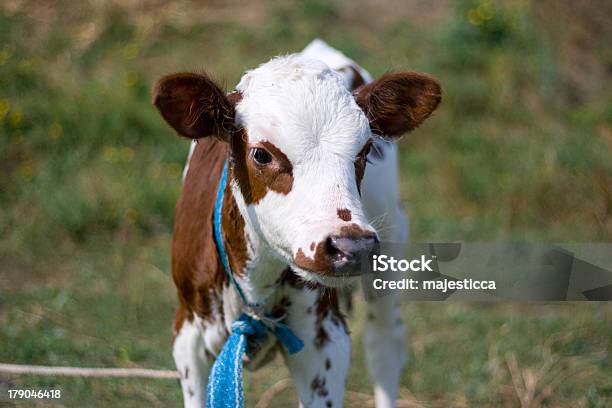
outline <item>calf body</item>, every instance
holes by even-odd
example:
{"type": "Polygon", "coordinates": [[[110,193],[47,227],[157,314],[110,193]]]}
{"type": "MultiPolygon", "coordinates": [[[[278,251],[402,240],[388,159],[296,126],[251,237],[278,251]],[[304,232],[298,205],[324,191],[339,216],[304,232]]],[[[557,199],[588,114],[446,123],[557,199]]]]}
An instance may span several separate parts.
{"type": "MultiPolygon", "coordinates": [[[[260,312],[284,321],[304,343],[304,350],[291,356],[270,335],[265,342],[251,345],[246,367],[254,370],[281,353],[290,371],[303,407],[341,407],[350,356],[350,340],[345,320],[339,311],[336,288],[353,281],[359,255],[380,240],[402,243],[408,239],[407,223],[398,206],[397,148],[389,139],[416,128],[436,107],[440,99],[439,85],[427,75],[412,73],[388,74],[375,81],[353,62],[320,41],[315,41],[300,54],[277,58],[244,75],[235,92],[226,95],[206,77],[193,74],[175,74],[161,79],[155,90],[154,102],[167,122],[181,135],[195,139],[176,212],[172,251],[172,272],[180,300],[175,322],[173,355],[181,378],[185,407],[203,407],[209,370],[230,332],[232,324],[246,307],[226,275],[213,238],[214,199],[225,161],[230,158],[228,181],[222,206],[223,241],[234,278],[249,302],[262,306],[260,312]]],[[[368,370],[375,385],[377,407],[394,406],[405,350],[405,332],[398,305],[392,295],[369,302],[364,337],[368,370]]]]}

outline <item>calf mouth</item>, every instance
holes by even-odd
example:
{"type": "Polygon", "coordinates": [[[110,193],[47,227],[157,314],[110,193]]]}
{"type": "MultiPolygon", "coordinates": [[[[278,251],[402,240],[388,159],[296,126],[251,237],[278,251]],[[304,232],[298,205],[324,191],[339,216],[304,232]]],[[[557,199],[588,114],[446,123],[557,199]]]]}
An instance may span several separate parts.
{"type": "Polygon", "coordinates": [[[348,258],[335,262],[325,269],[319,269],[314,270],[303,266],[295,262],[291,262],[291,268],[304,280],[328,287],[338,288],[354,286],[362,274],[362,267],[361,258],[357,259],[353,258],[348,258]]]}
{"type": "Polygon", "coordinates": [[[292,268],[301,278],[308,282],[332,288],[338,288],[351,287],[356,285],[361,275],[361,272],[348,272],[329,274],[321,274],[320,272],[316,272],[303,269],[293,265],[292,268]]]}

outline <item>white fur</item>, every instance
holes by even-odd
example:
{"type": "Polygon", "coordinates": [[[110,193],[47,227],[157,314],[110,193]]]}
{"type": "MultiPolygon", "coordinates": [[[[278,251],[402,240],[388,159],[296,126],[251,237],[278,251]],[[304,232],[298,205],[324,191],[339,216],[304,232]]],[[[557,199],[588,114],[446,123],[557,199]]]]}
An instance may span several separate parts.
{"type": "Polygon", "coordinates": [[[320,322],[329,337],[329,341],[320,349],[316,347],[315,339],[317,332],[317,318],[313,311],[316,306],[316,294],[307,290],[301,290],[289,289],[293,304],[288,313],[287,322],[304,342],[305,346],[303,350],[293,355],[285,355],[285,359],[295,384],[302,406],[307,407],[327,407],[329,401],[335,407],[341,407],[349,368],[351,347],[350,337],[342,325],[333,322],[330,314],[320,322]],[[312,387],[315,378],[324,384],[319,392],[312,387]],[[329,359],[330,367],[325,363],[329,359]]]}
{"type": "Polygon", "coordinates": [[[183,395],[184,406],[187,408],[203,407],[206,400],[206,394],[208,374],[213,361],[207,357],[204,336],[206,334],[210,337],[213,331],[207,329],[199,326],[195,318],[193,322],[185,321],[173,343],[173,355],[177,369],[181,377],[181,384],[183,395]]]}
{"type": "Polygon", "coordinates": [[[300,268],[291,262],[298,250],[311,255],[310,244],[324,241],[327,236],[340,233],[340,229],[349,223],[338,218],[337,209],[349,209],[353,215],[350,223],[359,225],[364,230],[373,230],[366,219],[358,193],[354,167],[355,157],[371,136],[368,121],[346,86],[342,75],[331,69],[321,61],[307,58],[300,53],[276,58],[245,74],[236,88],[242,95],[242,100],[236,107],[236,122],[247,130],[250,145],[265,141],[271,142],[286,155],[293,166],[293,187],[287,195],[270,191],[248,211],[255,221],[255,232],[298,273],[308,279],[316,280],[321,278],[300,268]]]}

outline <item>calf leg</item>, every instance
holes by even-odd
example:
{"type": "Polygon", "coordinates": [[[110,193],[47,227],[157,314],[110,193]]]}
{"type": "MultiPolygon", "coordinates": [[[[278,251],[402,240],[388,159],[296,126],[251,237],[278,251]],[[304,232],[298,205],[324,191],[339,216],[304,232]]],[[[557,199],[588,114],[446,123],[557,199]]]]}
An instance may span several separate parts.
{"type": "Polygon", "coordinates": [[[173,346],[173,355],[176,367],[180,375],[180,379],[183,395],[184,408],[200,408],[205,407],[206,401],[206,397],[207,381],[210,369],[214,361],[213,356],[206,351],[204,337],[201,328],[197,327],[197,319],[189,321],[185,318],[175,338],[173,346]]]}
{"type": "Polygon", "coordinates": [[[367,303],[367,317],[364,330],[364,344],[367,368],[374,384],[374,389],[376,408],[382,408],[394,407],[398,392],[400,375],[406,358],[406,337],[405,328],[402,322],[399,302],[393,290],[386,294],[367,303]]]}
{"type": "Polygon", "coordinates": [[[350,339],[344,321],[338,312],[335,294],[329,299],[327,293],[324,297],[317,291],[313,291],[302,297],[292,296],[293,305],[288,309],[287,322],[295,333],[305,342],[303,350],[293,355],[286,355],[286,361],[294,381],[302,406],[307,407],[337,408],[342,406],[350,357],[350,339]],[[335,305],[325,303],[335,301],[335,305]]]}

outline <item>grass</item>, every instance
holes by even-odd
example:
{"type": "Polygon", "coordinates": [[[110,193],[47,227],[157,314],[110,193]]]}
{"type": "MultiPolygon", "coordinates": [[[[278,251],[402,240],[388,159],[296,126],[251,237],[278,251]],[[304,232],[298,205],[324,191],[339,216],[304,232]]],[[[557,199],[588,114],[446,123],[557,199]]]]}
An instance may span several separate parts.
{"type": "MultiPolygon", "coordinates": [[[[206,69],[231,88],[243,71],[279,54],[298,50],[319,35],[378,75],[390,69],[412,69],[431,73],[441,81],[445,100],[433,119],[401,142],[402,199],[410,211],[413,240],[426,242],[452,240],[611,241],[612,229],[612,99],[604,72],[612,59],[606,45],[612,40],[593,23],[600,9],[586,5],[564,26],[568,11],[555,2],[481,1],[414,3],[380,11],[368,0],[353,8],[349,3],[313,1],[281,3],[253,2],[247,7],[230,4],[95,3],[79,5],[58,1],[28,3],[10,2],[0,6],[0,313],[0,361],[33,364],[171,368],[170,331],[176,298],[169,274],[169,245],[173,211],[188,143],[173,136],[150,105],[149,89],[156,78],[170,71],[206,69]]],[[[427,406],[608,406],[612,400],[610,348],[612,309],[608,304],[450,304],[406,303],[404,314],[409,330],[411,359],[402,378],[402,399],[427,406]]],[[[0,404],[7,403],[5,388],[61,387],[64,396],[55,406],[179,406],[180,393],[177,381],[139,380],[99,380],[1,375],[0,404]]],[[[359,335],[364,311],[361,301],[349,323],[355,336],[347,405],[367,405],[371,386],[366,376],[359,335]]],[[[247,375],[246,389],[248,405],[253,407],[264,391],[288,375],[279,361],[255,375],[247,375]]],[[[296,401],[290,386],[272,398],[277,406],[296,401]]]]}

